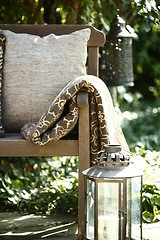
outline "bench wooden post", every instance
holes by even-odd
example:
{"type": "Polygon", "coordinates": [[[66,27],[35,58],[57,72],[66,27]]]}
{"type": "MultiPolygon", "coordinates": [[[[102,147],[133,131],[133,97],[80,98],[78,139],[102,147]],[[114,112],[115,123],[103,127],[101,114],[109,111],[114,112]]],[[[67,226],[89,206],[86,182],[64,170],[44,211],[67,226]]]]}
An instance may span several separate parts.
{"type": "Polygon", "coordinates": [[[89,116],[88,93],[86,92],[82,92],[78,94],[78,105],[80,108],[79,121],[79,163],[78,167],[79,175],[79,185],[78,194],[79,195],[78,202],[78,236],[80,240],[84,236],[85,228],[85,197],[84,180],[83,176],[82,171],[90,167],[90,125],[89,116]],[[84,128],[80,127],[80,126],[84,126],[84,128]]]}

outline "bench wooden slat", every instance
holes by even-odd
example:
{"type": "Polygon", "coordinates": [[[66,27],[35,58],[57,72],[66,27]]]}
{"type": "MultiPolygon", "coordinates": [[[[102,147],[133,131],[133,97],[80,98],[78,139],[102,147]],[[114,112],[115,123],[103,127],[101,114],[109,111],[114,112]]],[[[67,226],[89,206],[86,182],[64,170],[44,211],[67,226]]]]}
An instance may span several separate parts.
{"type": "Polygon", "coordinates": [[[44,146],[39,146],[32,143],[24,139],[18,134],[6,134],[5,138],[1,138],[0,141],[0,155],[3,156],[18,156],[16,157],[25,156],[59,156],[61,152],[62,156],[78,156],[78,140],[66,140],[68,141],[63,140],[55,141],[44,146]]]}

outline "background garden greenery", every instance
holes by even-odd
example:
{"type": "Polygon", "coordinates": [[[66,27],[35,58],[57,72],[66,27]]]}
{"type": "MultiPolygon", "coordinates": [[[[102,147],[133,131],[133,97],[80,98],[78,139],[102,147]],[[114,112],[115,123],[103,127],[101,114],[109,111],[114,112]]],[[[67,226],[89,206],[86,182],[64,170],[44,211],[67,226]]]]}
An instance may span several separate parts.
{"type": "MultiPolygon", "coordinates": [[[[90,24],[104,31],[107,36],[109,30],[110,24],[118,12],[133,29],[137,35],[137,38],[133,40],[133,63],[135,86],[126,88],[122,87],[118,87],[118,99],[116,108],[119,114],[124,133],[131,150],[134,159],[144,171],[143,198],[143,217],[144,221],[151,222],[160,220],[160,182],[159,178],[160,174],[160,130],[159,126],[160,112],[160,64],[159,60],[160,52],[160,42],[159,7],[160,3],[159,0],[99,0],[0,0],[0,24],[10,23],[15,24],[42,24],[46,23],[67,24],[90,24]]],[[[37,158],[0,158],[0,210],[14,210],[31,212],[59,213],[59,212],[77,214],[78,172],[77,174],[78,161],[76,157],[41,157],[37,158]]]]}

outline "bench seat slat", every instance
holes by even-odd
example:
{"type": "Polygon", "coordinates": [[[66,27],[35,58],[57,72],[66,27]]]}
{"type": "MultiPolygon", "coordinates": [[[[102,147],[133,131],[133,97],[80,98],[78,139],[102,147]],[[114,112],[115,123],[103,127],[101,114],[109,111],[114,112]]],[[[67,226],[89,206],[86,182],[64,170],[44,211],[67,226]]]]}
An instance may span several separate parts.
{"type": "Polygon", "coordinates": [[[22,138],[20,134],[6,134],[5,137],[0,139],[0,155],[4,157],[7,156],[18,156],[16,157],[25,156],[58,156],[61,152],[62,156],[78,156],[78,140],[69,140],[65,141],[65,140],[54,141],[44,146],[39,146],[32,143],[22,138]]]}

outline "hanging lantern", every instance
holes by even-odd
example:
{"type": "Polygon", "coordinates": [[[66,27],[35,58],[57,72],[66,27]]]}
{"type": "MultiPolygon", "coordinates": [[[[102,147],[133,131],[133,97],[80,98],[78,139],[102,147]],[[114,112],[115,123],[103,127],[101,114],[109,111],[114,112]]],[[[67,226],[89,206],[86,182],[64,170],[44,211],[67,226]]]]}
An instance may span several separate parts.
{"type": "Polygon", "coordinates": [[[142,182],[142,173],[135,169],[130,162],[130,156],[122,154],[120,145],[106,145],[105,151],[101,152],[95,163],[92,167],[84,171],[83,172],[85,180],[86,196],[86,221],[85,239],[92,240],[142,240],[141,202],[142,182]]]}
{"type": "Polygon", "coordinates": [[[124,85],[129,86],[133,86],[133,70],[132,49],[132,41],[133,35],[126,29],[125,24],[125,22],[118,14],[111,25],[110,31],[107,37],[106,42],[105,64],[105,73],[104,80],[107,86],[110,87],[124,85]]]}

